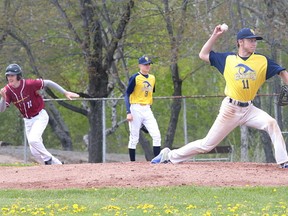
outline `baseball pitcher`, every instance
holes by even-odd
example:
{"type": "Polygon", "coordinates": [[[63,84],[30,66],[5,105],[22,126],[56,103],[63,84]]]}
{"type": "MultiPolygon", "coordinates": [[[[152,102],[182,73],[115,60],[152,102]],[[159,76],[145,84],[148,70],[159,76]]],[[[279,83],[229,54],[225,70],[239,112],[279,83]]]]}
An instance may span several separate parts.
{"type": "Polygon", "coordinates": [[[275,152],[275,158],[278,165],[282,168],[288,168],[288,158],[285,143],[280,129],[275,119],[265,112],[253,105],[253,100],[262,84],[268,79],[276,75],[280,76],[287,85],[288,83],[288,74],[285,68],[282,67],[267,57],[261,54],[255,52],[257,45],[257,41],[264,39],[256,34],[251,28],[244,28],[239,31],[236,38],[238,49],[238,53],[228,52],[220,53],[212,50],[213,46],[227,29],[221,28],[221,24],[215,27],[211,36],[201,49],[199,56],[202,60],[217,68],[224,78],[226,82],[226,86],[224,92],[226,96],[222,102],[218,115],[214,123],[205,138],[192,142],[178,149],[170,151],[168,148],[163,149],[158,156],[151,161],[153,163],[158,163],[170,161],[173,163],[178,163],[187,160],[195,155],[208,152],[217,146],[232,130],[238,126],[243,125],[261,130],[265,130],[269,135],[273,144],[275,152]]]}

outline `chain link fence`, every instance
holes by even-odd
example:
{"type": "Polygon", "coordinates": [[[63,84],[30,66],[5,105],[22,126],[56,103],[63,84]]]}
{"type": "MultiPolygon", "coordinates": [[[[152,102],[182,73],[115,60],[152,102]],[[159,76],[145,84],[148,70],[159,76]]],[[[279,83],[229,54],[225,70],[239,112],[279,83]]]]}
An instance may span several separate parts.
{"type": "MultiPolygon", "coordinates": [[[[181,97],[155,97],[152,107],[153,112],[158,123],[162,138],[162,146],[164,146],[165,138],[170,119],[172,100],[181,100],[181,109],[174,139],[173,146],[175,148],[181,147],[187,143],[205,137],[218,114],[219,109],[224,96],[217,96],[197,95],[199,96],[181,97]]],[[[79,98],[68,102],[74,105],[82,105],[89,100],[102,100],[102,108],[103,114],[104,131],[110,131],[108,136],[104,136],[103,143],[103,160],[106,161],[107,155],[122,155],[127,155],[124,160],[128,158],[127,148],[129,135],[129,130],[128,123],[125,121],[126,117],[126,110],[124,98],[86,99],[79,98]],[[113,128],[119,121],[120,124],[113,128]]],[[[73,147],[75,151],[87,151],[84,137],[88,134],[89,128],[87,117],[78,115],[59,106],[60,111],[63,115],[64,120],[70,131],[73,143],[73,147]]],[[[2,136],[1,140],[9,142],[16,145],[27,145],[24,135],[23,130],[20,116],[15,114],[15,109],[13,109],[5,114],[0,112],[0,121],[6,125],[0,125],[1,134],[2,136]]],[[[258,130],[253,129],[249,129],[249,162],[265,162],[265,157],[263,147],[258,130]]],[[[240,128],[238,127],[227,136],[220,144],[220,146],[233,146],[233,161],[240,161],[241,139],[240,128]]],[[[261,108],[272,116],[275,117],[275,102],[277,99],[277,95],[257,95],[261,101],[261,108]]],[[[61,148],[59,141],[48,126],[47,131],[43,136],[46,148],[53,148],[58,142],[58,148],[61,148]]],[[[282,117],[283,133],[285,141],[287,141],[288,125],[287,111],[284,106],[281,110],[282,117]]],[[[145,155],[139,143],[137,149],[137,155],[145,155]]],[[[44,101],[49,101],[66,100],[66,99],[50,99],[44,101]]],[[[145,137],[152,143],[150,136],[146,134],[145,137]]]]}
{"type": "MultiPolygon", "coordinates": [[[[187,143],[195,140],[204,138],[208,132],[218,114],[220,106],[224,96],[213,96],[197,95],[199,96],[181,97],[155,97],[152,109],[160,129],[162,138],[162,145],[164,145],[165,137],[170,119],[171,105],[174,100],[181,100],[182,105],[175,136],[173,144],[173,148],[181,147],[187,143]]],[[[128,125],[126,122],[123,126],[119,127],[115,133],[110,135],[106,139],[106,149],[108,153],[120,151],[121,152],[127,152],[127,147],[129,132],[128,125]]],[[[247,160],[253,162],[265,162],[265,157],[262,142],[260,136],[260,131],[249,127],[248,148],[248,153],[247,160]]],[[[231,157],[235,161],[241,161],[241,136],[240,127],[238,127],[228,135],[220,144],[222,146],[233,146],[233,154],[231,157]]],[[[261,108],[275,118],[275,101],[277,101],[277,95],[272,94],[270,95],[258,95],[257,100],[261,100],[261,108]]],[[[287,129],[288,125],[287,118],[287,110],[283,106],[281,110],[282,117],[282,121],[280,125],[283,125],[283,135],[286,142],[287,142],[287,129]]],[[[121,107],[121,117],[126,118],[124,101],[119,103],[121,107]]],[[[143,154],[141,147],[138,143],[137,153],[143,154]]],[[[106,122],[109,122],[109,112],[106,112],[106,122]]],[[[147,139],[151,140],[150,135],[145,135],[147,139]]],[[[204,155],[205,158],[212,157],[214,156],[204,155]]]]}

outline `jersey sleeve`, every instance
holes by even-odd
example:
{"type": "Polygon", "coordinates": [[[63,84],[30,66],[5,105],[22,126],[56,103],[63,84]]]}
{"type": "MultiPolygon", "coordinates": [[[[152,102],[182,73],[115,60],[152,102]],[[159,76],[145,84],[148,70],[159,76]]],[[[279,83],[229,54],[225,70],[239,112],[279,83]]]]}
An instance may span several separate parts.
{"type": "Polygon", "coordinates": [[[268,64],[267,67],[266,80],[274,76],[275,75],[280,73],[282,71],[287,69],[283,67],[278,64],[274,61],[266,57],[267,59],[268,64]]]}
{"type": "Polygon", "coordinates": [[[43,80],[43,83],[44,87],[49,87],[54,89],[63,94],[65,94],[67,91],[62,87],[58,84],[50,80],[43,80]]]}
{"type": "Polygon", "coordinates": [[[134,91],[135,85],[136,84],[135,79],[138,74],[139,73],[135,74],[131,77],[130,78],[128,84],[128,86],[125,93],[124,100],[125,98],[126,109],[127,113],[131,113],[130,108],[130,96],[133,91],[134,91]]]}
{"type": "Polygon", "coordinates": [[[6,106],[6,102],[5,99],[1,98],[0,101],[0,112],[4,112],[6,108],[7,104],[6,106]]]}
{"type": "Polygon", "coordinates": [[[212,51],[211,51],[209,55],[209,59],[211,66],[212,66],[216,67],[221,74],[225,73],[224,72],[226,60],[227,56],[231,55],[235,55],[235,53],[229,52],[220,53],[212,51]]]}

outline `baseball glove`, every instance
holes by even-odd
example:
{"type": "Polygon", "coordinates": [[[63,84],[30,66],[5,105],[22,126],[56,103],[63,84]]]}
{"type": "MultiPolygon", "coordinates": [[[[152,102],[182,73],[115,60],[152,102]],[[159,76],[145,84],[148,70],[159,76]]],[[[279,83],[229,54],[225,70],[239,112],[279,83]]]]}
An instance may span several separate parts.
{"type": "Polygon", "coordinates": [[[280,106],[284,106],[288,105],[288,85],[283,85],[281,88],[281,89],[278,100],[278,105],[280,106]]]}
{"type": "Polygon", "coordinates": [[[149,133],[146,127],[144,127],[146,126],[142,124],[140,129],[145,133],[149,134],[147,133],[149,133]]]}

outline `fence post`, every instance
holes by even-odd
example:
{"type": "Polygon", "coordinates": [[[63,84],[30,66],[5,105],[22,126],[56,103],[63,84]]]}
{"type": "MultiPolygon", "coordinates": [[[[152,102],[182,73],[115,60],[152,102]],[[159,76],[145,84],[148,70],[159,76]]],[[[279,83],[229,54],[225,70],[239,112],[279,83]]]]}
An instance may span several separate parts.
{"type": "Polygon", "coordinates": [[[103,99],[102,102],[102,126],[103,130],[102,134],[103,138],[102,141],[103,139],[102,144],[102,159],[104,164],[106,161],[106,120],[105,107],[106,109],[105,105],[106,107],[105,99],[103,99]]]}
{"type": "Polygon", "coordinates": [[[27,140],[25,128],[25,123],[23,118],[23,131],[24,145],[24,163],[27,163],[27,140]]]}
{"type": "Polygon", "coordinates": [[[184,126],[183,124],[184,130],[184,136],[185,146],[188,142],[187,131],[187,123],[186,118],[187,120],[186,116],[187,118],[186,107],[186,98],[183,98],[183,122],[184,126]]]}

